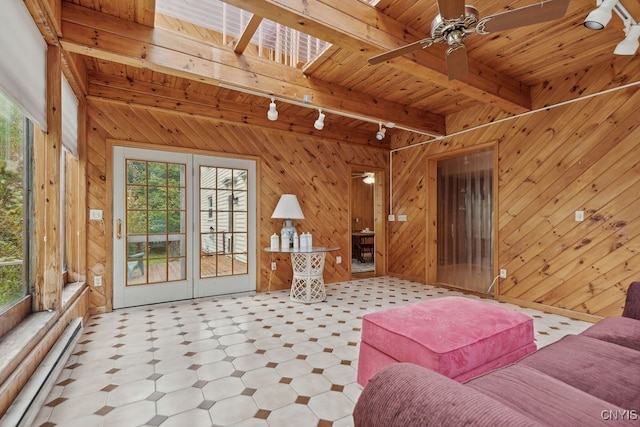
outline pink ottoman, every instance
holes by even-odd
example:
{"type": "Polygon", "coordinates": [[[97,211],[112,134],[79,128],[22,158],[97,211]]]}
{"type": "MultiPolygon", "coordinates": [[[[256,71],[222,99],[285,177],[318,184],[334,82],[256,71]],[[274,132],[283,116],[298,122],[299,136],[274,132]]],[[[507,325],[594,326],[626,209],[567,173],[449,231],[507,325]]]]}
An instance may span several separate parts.
{"type": "Polygon", "coordinates": [[[391,363],[406,362],[413,363],[440,373],[457,381],[462,382],[515,361],[537,349],[533,339],[533,319],[515,310],[489,303],[462,297],[444,297],[364,315],[358,369],[358,383],[364,386],[370,377],[383,367],[391,363]]]}

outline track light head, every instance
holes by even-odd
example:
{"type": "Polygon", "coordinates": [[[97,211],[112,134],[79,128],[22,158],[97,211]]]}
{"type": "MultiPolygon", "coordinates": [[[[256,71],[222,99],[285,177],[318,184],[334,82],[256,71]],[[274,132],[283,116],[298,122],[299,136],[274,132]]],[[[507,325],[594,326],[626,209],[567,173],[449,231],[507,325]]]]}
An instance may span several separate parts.
{"type": "Polygon", "coordinates": [[[269,109],[267,115],[268,120],[272,121],[276,121],[278,118],[278,112],[276,108],[275,99],[271,97],[271,102],[269,105],[269,109]]]}
{"type": "Polygon", "coordinates": [[[625,39],[618,44],[614,50],[614,54],[619,55],[634,55],[640,46],[639,40],[640,36],[640,24],[636,24],[634,25],[630,25],[627,30],[625,39]]]}
{"type": "Polygon", "coordinates": [[[604,29],[612,17],[612,11],[618,2],[618,0],[604,0],[601,4],[588,15],[583,24],[586,27],[593,30],[600,30],[604,29]]]}
{"type": "Polygon", "coordinates": [[[378,141],[382,141],[385,137],[386,132],[386,128],[381,124],[379,124],[379,130],[376,134],[376,138],[378,141]]]}
{"type": "Polygon", "coordinates": [[[323,114],[321,109],[319,109],[319,115],[317,119],[314,123],[314,128],[318,130],[322,130],[324,127],[324,123],[325,115],[323,114]]]}

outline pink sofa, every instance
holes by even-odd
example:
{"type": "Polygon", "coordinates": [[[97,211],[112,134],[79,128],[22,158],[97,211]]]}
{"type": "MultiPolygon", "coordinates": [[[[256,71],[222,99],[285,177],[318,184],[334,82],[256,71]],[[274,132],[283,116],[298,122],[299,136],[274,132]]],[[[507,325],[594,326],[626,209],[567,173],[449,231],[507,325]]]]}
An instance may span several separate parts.
{"type": "Polygon", "coordinates": [[[357,402],[354,412],[355,427],[362,427],[489,426],[625,426],[640,426],[640,282],[633,282],[628,290],[623,316],[603,319],[579,335],[570,335],[527,356],[517,362],[472,379],[462,384],[431,370],[409,363],[400,363],[387,366],[370,379],[357,402]]]}

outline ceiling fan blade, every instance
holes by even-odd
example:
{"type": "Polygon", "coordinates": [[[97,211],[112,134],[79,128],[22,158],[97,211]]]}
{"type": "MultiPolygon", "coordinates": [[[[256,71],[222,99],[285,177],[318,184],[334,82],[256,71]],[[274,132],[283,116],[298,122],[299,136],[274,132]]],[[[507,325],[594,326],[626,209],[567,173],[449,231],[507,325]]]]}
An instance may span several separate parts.
{"type": "Polygon", "coordinates": [[[372,57],[368,59],[369,64],[375,65],[388,60],[422,48],[430,47],[433,43],[433,40],[429,38],[417,41],[396,49],[391,50],[382,54],[372,57]]]}
{"type": "Polygon", "coordinates": [[[478,23],[476,27],[476,33],[484,34],[516,28],[529,25],[536,24],[558,19],[564,16],[568,7],[569,0],[549,0],[539,3],[508,11],[483,18],[478,23]]]}
{"type": "Polygon", "coordinates": [[[447,19],[457,19],[465,14],[465,0],[438,0],[438,4],[439,12],[441,17],[447,19]]]}
{"type": "Polygon", "coordinates": [[[467,52],[464,44],[460,43],[449,47],[446,52],[446,57],[447,73],[450,80],[458,79],[468,73],[467,52]]]}

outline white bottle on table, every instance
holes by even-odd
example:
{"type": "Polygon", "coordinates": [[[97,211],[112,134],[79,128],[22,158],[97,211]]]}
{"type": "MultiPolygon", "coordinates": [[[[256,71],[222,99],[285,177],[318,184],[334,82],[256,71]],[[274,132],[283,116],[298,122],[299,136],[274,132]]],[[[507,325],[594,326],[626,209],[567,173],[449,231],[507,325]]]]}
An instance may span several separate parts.
{"type": "Polygon", "coordinates": [[[271,245],[270,243],[271,250],[278,250],[279,248],[279,237],[275,232],[271,237],[271,245]]]}
{"type": "Polygon", "coordinates": [[[299,237],[297,233],[298,232],[294,232],[293,239],[293,249],[297,250],[299,247],[299,237]]]}

